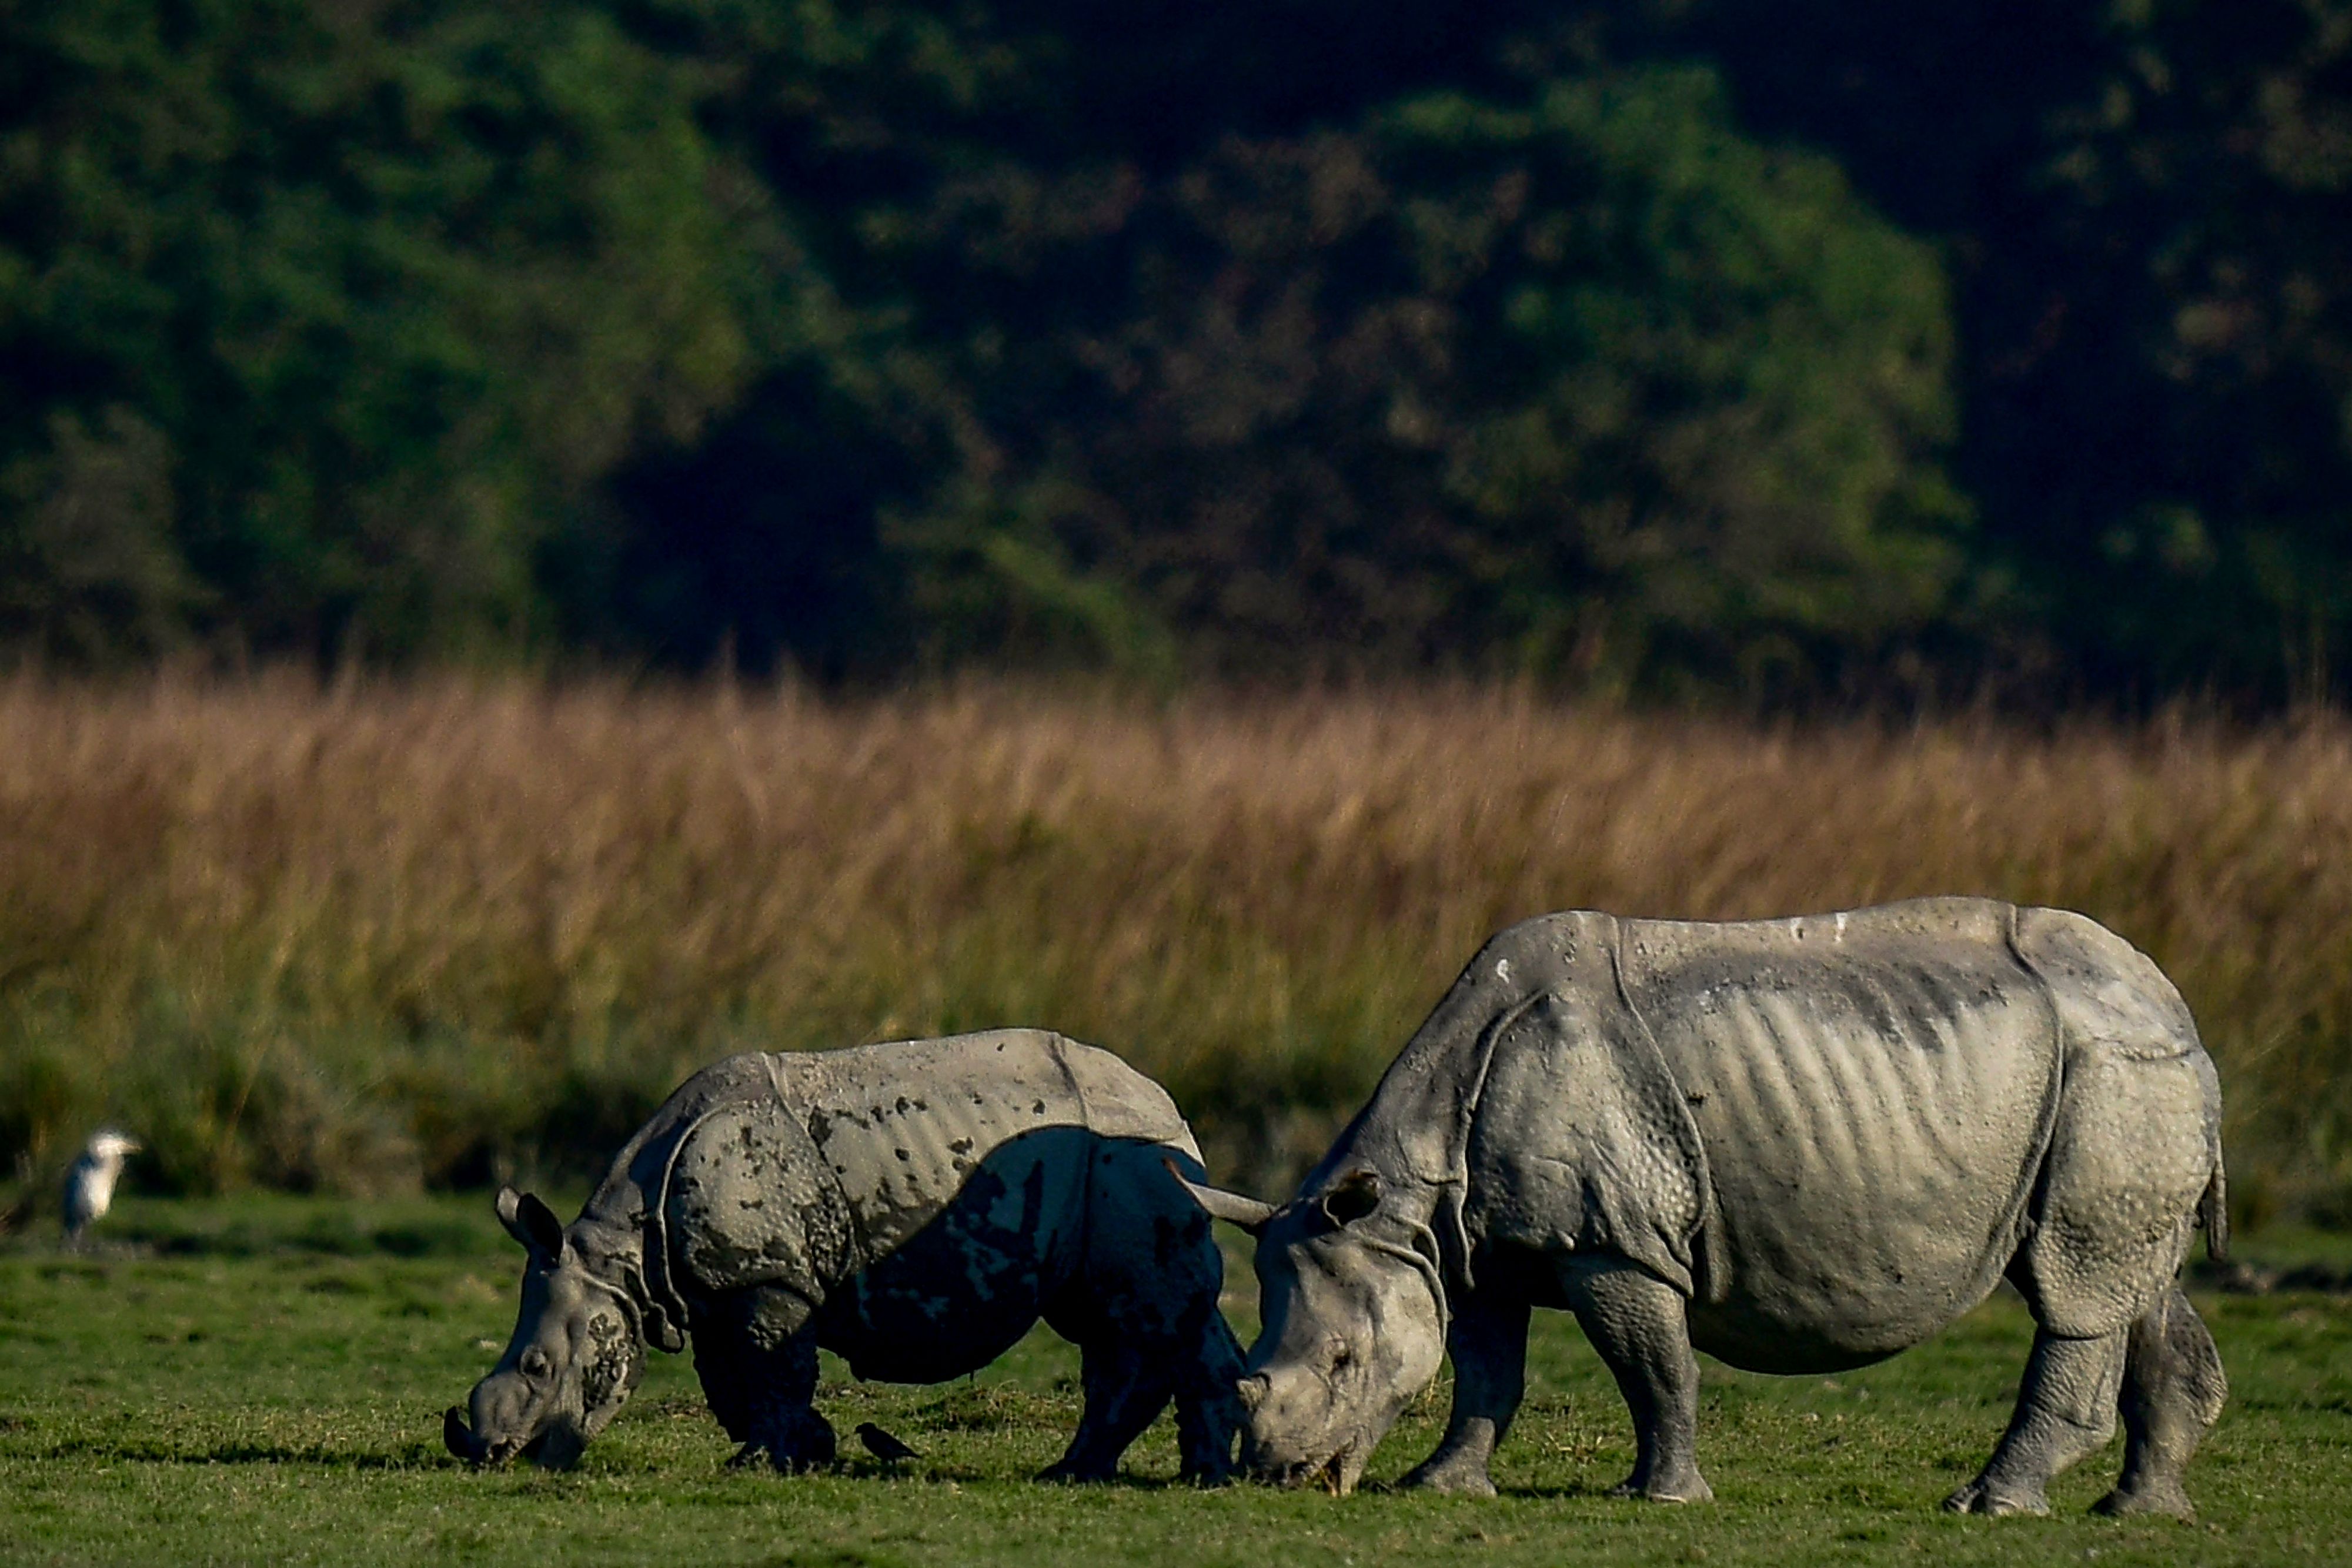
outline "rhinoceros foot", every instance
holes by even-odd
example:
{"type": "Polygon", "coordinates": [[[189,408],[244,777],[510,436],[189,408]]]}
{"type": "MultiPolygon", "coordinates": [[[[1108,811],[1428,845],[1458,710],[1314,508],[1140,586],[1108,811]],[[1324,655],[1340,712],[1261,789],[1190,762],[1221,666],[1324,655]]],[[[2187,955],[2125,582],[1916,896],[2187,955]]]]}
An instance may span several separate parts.
{"type": "Polygon", "coordinates": [[[1432,1460],[1407,1473],[1399,1483],[1400,1489],[1422,1490],[1448,1495],[1492,1497],[1496,1495],[1496,1489],[1483,1461],[1453,1463],[1432,1460]]]}
{"type": "Polygon", "coordinates": [[[1039,1482],[1052,1484],[1095,1484],[1111,1480],[1116,1473],[1116,1464],[1095,1461],[1074,1461],[1066,1458],[1039,1471],[1034,1479],[1039,1482]]]}
{"type": "Polygon", "coordinates": [[[1947,1498],[1942,1505],[1946,1511],[1995,1517],[2020,1515],[2045,1516],[2050,1511],[2045,1496],[2038,1486],[2030,1490],[2020,1488],[2000,1489],[1989,1487],[1980,1479],[1958,1490],[1947,1498]]]}
{"type": "Polygon", "coordinates": [[[2092,1512],[2110,1517],[2140,1516],[2168,1517],[2188,1522],[2195,1518],[2194,1509],[2183,1489],[2176,1483],[2168,1486],[2149,1486],[2130,1490],[2119,1486],[2093,1505],[2092,1512]]]}
{"type": "Polygon", "coordinates": [[[1653,1502],[1703,1503],[1714,1501],[1713,1490],[1694,1464],[1671,1468],[1663,1467],[1646,1478],[1637,1473],[1607,1493],[1613,1498],[1638,1499],[1653,1502]]]}
{"type": "Polygon", "coordinates": [[[837,1447],[833,1427],[812,1410],[793,1412],[778,1419],[770,1431],[745,1443],[728,1462],[728,1469],[750,1468],[764,1460],[779,1473],[796,1474],[831,1467],[836,1462],[837,1447]]]}

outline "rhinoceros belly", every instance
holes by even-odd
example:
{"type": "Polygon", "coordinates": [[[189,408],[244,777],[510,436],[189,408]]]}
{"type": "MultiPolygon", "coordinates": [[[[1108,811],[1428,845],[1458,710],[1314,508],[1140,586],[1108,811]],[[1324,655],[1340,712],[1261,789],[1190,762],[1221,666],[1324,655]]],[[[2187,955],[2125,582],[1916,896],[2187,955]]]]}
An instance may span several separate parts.
{"type": "Polygon", "coordinates": [[[952,1199],[884,1259],[854,1277],[827,1299],[815,1322],[817,1343],[845,1357],[859,1378],[928,1384],[962,1375],[992,1363],[1025,1333],[1075,1271],[1083,1238],[1085,1185],[1094,1134],[1066,1125],[1041,1129],[1007,1141],[969,1169],[952,1199]]]}
{"type": "Polygon", "coordinates": [[[2056,1102],[2059,1040],[2044,992],[2002,944],[1870,942],[1817,930],[1762,950],[1679,954],[1630,989],[1691,1106],[1713,1177],[1714,1213],[1699,1241],[1703,1278],[1689,1319],[1699,1347],[1736,1364],[1764,1371],[1824,1371],[1874,1361],[1921,1341],[1986,1296],[2011,1255],[2056,1102]]]}

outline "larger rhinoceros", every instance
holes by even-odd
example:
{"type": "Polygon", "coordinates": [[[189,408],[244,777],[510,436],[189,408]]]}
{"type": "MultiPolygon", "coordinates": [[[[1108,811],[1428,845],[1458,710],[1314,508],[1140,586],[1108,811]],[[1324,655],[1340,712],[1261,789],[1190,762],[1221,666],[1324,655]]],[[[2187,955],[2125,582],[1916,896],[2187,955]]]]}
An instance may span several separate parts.
{"type": "Polygon", "coordinates": [[[519,1322],[507,1353],[470,1395],[471,1425],[453,1407],[443,1423],[449,1450],[479,1465],[523,1454],[548,1467],[567,1466],[614,1415],[640,1377],[643,1343],[675,1353],[690,1338],[708,1403],[747,1461],[761,1455],[788,1471],[833,1460],[834,1431],[812,1407],[820,1346],[844,1355],[857,1376],[923,1384],[962,1375],[995,1359],[1041,1318],[1082,1348],[1083,1418],[1050,1479],[1099,1479],[1173,1396],[1185,1474],[1220,1479],[1230,1465],[1240,1352],[1218,1309],[1223,1265],[1204,1217],[1169,1166],[1199,1173],[1198,1148],[1166,1092],[1108,1053],[1042,1031],[1013,1030],[807,1054],[743,1054],[702,1070],[679,1088],[623,1150],[604,1181],[568,1228],[536,1197],[501,1191],[498,1213],[528,1253],[519,1322]]]}
{"type": "Polygon", "coordinates": [[[2124,1470],[2104,1510],[2188,1514],[2181,1471],[2227,1393],[2210,1336],[2174,1281],[2196,1225],[2217,1254],[2226,1242],[2217,1078],[2179,993],[2146,956],[2080,915],[1972,899],[1932,899],[1820,917],[1729,924],[1670,923],[1570,912],[1511,926],[1480,951],[1288,1205],[1196,1188],[1206,1207],[1257,1231],[1265,1326],[1243,1383],[1244,1461],[1263,1473],[1351,1488],[1372,1448],[1451,1351],[1457,1380],[1448,1432],[1407,1485],[1489,1492],[1488,1460],[1519,1404],[1530,1305],[1570,1309],[1614,1375],[1633,1414],[1639,1462],[1621,1492],[1675,1501],[1710,1497],[1695,1458],[1696,1348],[1752,1371],[1814,1374],[1872,1363],[1920,1342],[1986,1297],[2005,1274],[2025,1297],[2038,1327],[2012,1422],[1987,1465],[1946,1506],[1986,1514],[2043,1511],[2048,1479],[2126,1427],[2124,1470]]]}

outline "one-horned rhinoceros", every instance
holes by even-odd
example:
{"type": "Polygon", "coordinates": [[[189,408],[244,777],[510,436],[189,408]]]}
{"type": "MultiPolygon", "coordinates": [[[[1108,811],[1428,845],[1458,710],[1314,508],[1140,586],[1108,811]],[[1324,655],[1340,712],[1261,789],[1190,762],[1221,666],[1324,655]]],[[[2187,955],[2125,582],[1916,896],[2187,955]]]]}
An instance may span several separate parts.
{"type": "Polygon", "coordinates": [[[1796,1375],[1861,1366],[1919,1343],[2011,1279],[2038,1323],[2014,1417],[1990,1461],[1946,1506],[1986,1514],[2043,1511],[2047,1480],[2109,1439],[2119,1406],[2128,1446],[2106,1511],[2188,1514],[2181,1471],[2227,1392],[2211,1338],[2174,1281],[2196,1225],[2217,1253],[2226,1242],[2217,1079],[2181,998],[2150,959],[2077,914],[1941,898],[1797,920],[1697,925],[1563,913],[1509,927],[1480,951],[1288,1205],[1195,1188],[1205,1207],[1257,1231],[1264,1328],[1241,1385],[1244,1462],[1263,1473],[1351,1488],[1372,1448],[1450,1351],[1457,1377],[1448,1432],[1407,1484],[1489,1492],[1488,1460],[1519,1404],[1530,1305],[1573,1311],[1632,1407],[1639,1461],[1621,1492],[1677,1501],[1710,1496],[1694,1457],[1698,1348],[1744,1369],[1796,1375]]]}
{"type": "Polygon", "coordinates": [[[708,1404],[748,1461],[762,1455],[787,1471],[832,1461],[834,1433],[812,1407],[820,1346],[844,1355],[857,1376],[919,1384],[950,1379],[986,1365],[1042,1318],[1082,1348],[1083,1416],[1051,1479],[1099,1479],[1173,1396],[1183,1470],[1195,1479],[1222,1479],[1230,1464],[1241,1354],[1218,1309],[1223,1267],[1207,1222],[1170,1166],[1199,1175],[1198,1148],[1166,1092],[1109,1054],[1043,1031],[1006,1030],[805,1054],[743,1054],[708,1067],[685,1082],[630,1142],[574,1223],[564,1228],[538,1198],[502,1190],[498,1213],[528,1252],[518,1325],[503,1358],[470,1394],[470,1424],[453,1407],[443,1423],[450,1451],[480,1465],[522,1454],[547,1467],[567,1466],[615,1414],[642,1373],[644,1343],[675,1353],[690,1338],[708,1404]]]}

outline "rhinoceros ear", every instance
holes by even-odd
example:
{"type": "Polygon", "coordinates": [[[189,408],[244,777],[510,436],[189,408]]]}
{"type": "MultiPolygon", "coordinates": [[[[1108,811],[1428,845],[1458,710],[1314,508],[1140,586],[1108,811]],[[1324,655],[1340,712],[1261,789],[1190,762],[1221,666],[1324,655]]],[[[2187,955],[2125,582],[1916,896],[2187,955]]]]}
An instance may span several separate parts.
{"type": "Polygon", "coordinates": [[[1358,1169],[1345,1176],[1319,1200],[1323,1213],[1335,1226],[1342,1228],[1373,1212],[1378,1207],[1381,1194],[1381,1184],[1377,1173],[1369,1169],[1358,1169]]]}
{"type": "Polygon", "coordinates": [[[561,1255],[563,1239],[562,1228],[555,1216],[536,1195],[517,1195],[511,1187],[501,1187],[496,1200],[496,1210],[503,1226],[528,1252],[551,1260],[561,1255]]]}
{"type": "Polygon", "coordinates": [[[1276,1207],[1248,1197],[1192,1182],[1171,1158],[1163,1161],[1171,1175],[1212,1218],[1225,1220],[1251,1234],[1259,1234],[1276,1211],[1276,1207]]]}

